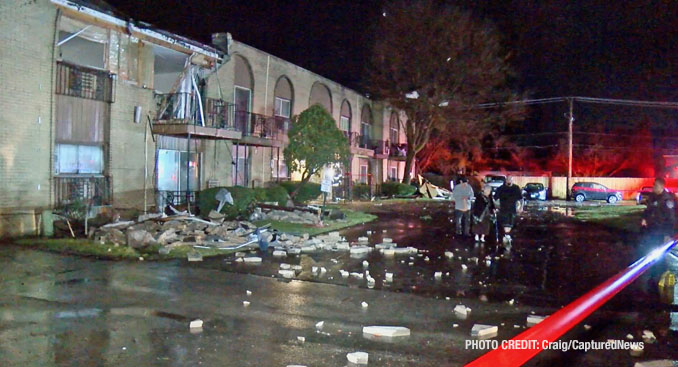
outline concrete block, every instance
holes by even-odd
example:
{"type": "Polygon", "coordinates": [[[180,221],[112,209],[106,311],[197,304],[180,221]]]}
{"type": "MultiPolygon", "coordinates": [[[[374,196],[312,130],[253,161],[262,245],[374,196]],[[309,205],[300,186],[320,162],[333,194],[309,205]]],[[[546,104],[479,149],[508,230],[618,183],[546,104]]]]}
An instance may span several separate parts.
{"type": "Polygon", "coordinates": [[[289,255],[297,255],[301,254],[301,250],[300,248],[292,247],[293,248],[288,248],[287,253],[289,255]]]}
{"type": "Polygon", "coordinates": [[[350,248],[350,254],[354,256],[360,256],[367,255],[371,250],[371,248],[366,246],[355,246],[350,248]]]}
{"type": "Polygon", "coordinates": [[[389,272],[385,273],[385,282],[393,282],[393,273],[387,273],[389,272]]]}
{"type": "Polygon", "coordinates": [[[199,319],[197,319],[190,322],[189,327],[191,329],[202,328],[203,326],[203,321],[199,319]]]}
{"type": "Polygon", "coordinates": [[[381,337],[399,337],[410,336],[410,329],[405,327],[393,326],[367,326],[363,328],[363,334],[381,337]]]}
{"type": "Polygon", "coordinates": [[[471,331],[471,336],[478,338],[488,338],[495,337],[498,332],[498,326],[490,325],[478,324],[474,324],[471,331]]]}
{"type": "Polygon", "coordinates": [[[464,305],[456,305],[454,309],[455,316],[459,317],[457,318],[465,319],[469,316],[471,312],[471,308],[467,307],[464,305]]]}
{"type": "Polygon", "coordinates": [[[369,242],[369,238],[367,237],[360,237],[356,240],[360,243],[367,243],[369,242]]]}
{"type": "Polygon", "coordinates": [[[262,258],[260,257],[247,257],[243,258],[244,262],[250,264],[259,264],[262,262],[262,258]]]}
{"type": "Polygon", "coordinates": [[[361,365],[365,365],[368,364],[368,360],[369,358],[368,353],[362,352],[352,352],[354,353],[349,353],[347,354],[347,358],[350,363],[361,365]]]}
{"type": "Polygon", "coordinates": [[[547,316],[533,315],[529,315],[527,318],[527,326],[530,327],[535,325],[539,323],[545,319],[546,317],[547,316]]]}
{"type": "Polygon", "coordinates": [[[387,248],[389,249],[382,249],[381,252],[384,256],[391,257],[395,256],[395,249],[391,248],[387,248]]]}
{"type": "Polygon", "coordinates": [[[276,250],[274,251],[273,252],[273,256],[276,257],[286,257],[288,252],[280,250],[276,250]]]}
{"type": "Polygon", "coordinates": [[[288,270],[280,269],[278,272],[282,277],[288,279],[292,279],[296,274],[297,273],[293,270],[288,270]]]}
{"type": "Polygon", "coordinates": [[[390,238],[383,238],[382,242],[387,243],[391,243],[394,241],[390,238]]]}
{"type": "Polygon", "coordinates": [[[286,263],[281,263],[279,266],[280,269],[288,270],[291,269],[291,265],[286,263]]]}

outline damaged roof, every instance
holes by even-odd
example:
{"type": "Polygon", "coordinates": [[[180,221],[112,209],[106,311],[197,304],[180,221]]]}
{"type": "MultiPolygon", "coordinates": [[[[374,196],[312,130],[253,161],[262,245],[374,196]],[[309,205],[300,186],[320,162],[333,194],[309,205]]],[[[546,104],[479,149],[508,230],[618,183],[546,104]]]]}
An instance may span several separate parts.
{"type": "Polygon", "coordinates": [[[224,53],[214,47],[165,30],[159,29],[148,23],[140,21],[136,21],[127,15],[119,11],[103,0],[49,0],[55,4],[67,8],[86,13],[97,18],[127,27],[131,31],[137,31],[153,38],[155,38],[187,48],[193,51],[200,51],[207,55],[218,59],[222,57],[224,53]]]}

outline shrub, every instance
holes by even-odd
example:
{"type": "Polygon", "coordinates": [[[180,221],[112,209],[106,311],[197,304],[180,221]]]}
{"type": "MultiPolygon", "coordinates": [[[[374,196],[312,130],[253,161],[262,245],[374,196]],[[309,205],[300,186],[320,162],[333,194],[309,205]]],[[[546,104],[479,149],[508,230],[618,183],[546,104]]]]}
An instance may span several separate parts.
{"type": "MultiPolygon", "coordinates": [[[[254,190],[246,187],[225,187],[231,194],[234,201],[234,205],[225,205],[221,212],[223,214],[230,220],[247,216],[251,211],[253,206],[256,201],[254,190]]],[[[216,188],[212,188],[201,191],[198,198],[198,207],[201,214],[205,216],[212,210],[218,208],[218,202],[215,198],[216,193],[222,188],[220,187],[216,188]]]]}
{"type": "Polygon", "coordinates": [[[280,206],[286,206],[289,196],[288,191],[283,187],[279,185],[276,185],[269,188],[254,188],[254,194],[257,202],[274,202],[280,206]]]}
{"type": "Polygon", "coordinates": [[[369,200],[371,195],[370,186],[366,184],[355,184],[353,187],[353,195],[354,199],[359,200],[369,200]]]}
{"type": "MultiPolygon", "coordinates": [[[[306,203],[310,201],[318,198],[321,194],[320,188],[320,184],[315,183],[307,182],[300,189],[294,199],[295,203],[306,203]]],[[[280,182],[280,186],[284,187],[287,192],[291,194],[301,183],[297,181],[288,181],[284,182],[280,182]]]]}
{"type": "Polygon", "coordinates": [[[381,194],[385,196],[391,196],[389,197],[398,196],[408,196],[413,195],[416,191],[416,187],[398,182],[384,182],[381,186],[381,194]]]}

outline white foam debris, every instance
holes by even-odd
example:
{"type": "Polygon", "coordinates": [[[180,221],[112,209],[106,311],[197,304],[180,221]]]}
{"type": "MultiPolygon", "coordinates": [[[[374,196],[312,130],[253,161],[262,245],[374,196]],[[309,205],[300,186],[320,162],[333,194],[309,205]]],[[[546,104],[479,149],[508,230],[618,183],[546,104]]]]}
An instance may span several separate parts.
{"type": "Polygon", "coordinates": [[[455,323],[451,325],[453,326],[451,327],[455,328],[459,327],[459,324],[455,323]]]}
{"type": "Polygon", "coordinates": [[[510,300],[506,302],[510,305],[514,305],[515,300],[513,299],[510,300]]]}
{"type": "Polygon", "coordinates": [[[355,278],[362,279],[364,278],[364,274],[362,273],[355,272],[351,272],[350,275],[350,276],[355,278]]]}
{"type": "Polygon", "coordinates": [[[350,273],[349,272],[342,269],[341,268],[340,273],[341,275],[344,279],[349,277],[350,273]]]}
{"type": "Polygon", "coordinates": [[[467,271],[468,267],[466,264],[461,264],[462,271],[465,272],[467,271]]]}
{"type": "Polygon", "coordinates": [[[292,247],[287,249],[287,254],[290,255],[299,255],[301,253],[301,249],[300,248],[292,247]]]}
{"type": "Polygon", "coordinates": [[[197,319],[192,321],[189,323],[189,328],[192,329],[199,329],[203,327],[203,322],[201,319],[197,319]]]}
{"type": "Polygon", "coordinates": [[[365,243],[369,242],[369,238],[367,237],[358,237],[357,241],[360,243],[365,243]]]}
{"type": "Polygon", "coordinates": [[[387,248],[389,249],[384,249],[380,250],[383,255],[386,256],[391,257],[395,255],[395,249],[391,248],[387,248]]]}
{"type": "Polygon", "coordinates": [[[490,325],[478,324],[474,324],[471,331],[471,336],[479,338],[490,338],[496,336],[498,332],[498,326],[490,325]]]}
{"type": "Polygon", "coordinates": [[[454,309],[455,316],[464,319],[471,313],[471,308],[468,307],[464,305],[456,305],[454,309]]]}
{"type": "Polygon", "coordinates": [[[583,326],[586,331],[587,329],[587,331],[591,329],[592,328],[591,325],[585,324],[583,326]]]}
{"type": "Polygon", "coordinates": [[[533,315],[529,315],[527,318],[527,326],[531,327],[543,321],[546,317],[547,316],[533,315]]]}
{"type": "Polygon", "coordinates": [[[252,294],[253,293],[249,290],[246,290],[246,294],[247,296],[251,296],[252,294]]]}
{"type": "Polygon", "coordinates": [[[439,280],[440,279],[442,278],[443,273],[441,272],[435,272],[434,274],[434,278],[439,280]]]}
{"type": "Polygon", "coordinates": [[[282,269],[286,270],[291,269],[291,265],[286,263],[280,263],[279,268],[282,269]]]}
{"type": "Polygon", "coordinates": [[[454,259],[454,253],[450,251],[445,251],[444,254],[446,258],[450,259],[454,259]]]}
{"type": "Polygon", "coordinates": [[[393,273],[387,273],[389,272],[385,273],[385,281],[388,282],[393,282],[393,273]]]}
{"type": "Polygon", "coordinates": [[[651,344],[657,341],[657,340],[653,332],[649,330],[643,330],[642,339],[645,343],[650,344],[651,344]]]}
{"type": "Polygon", "coordinates": [[[367,308],[369,306],[368,303],[363,301],[361,304],[362,308],[367,308]]]}
{"type": "Polygon", "coordinates": [[[293,270],[288,270],[280,269],[278,272],[283,278],[290,279],[294,277],[295,275],[295,271],[293,270]]]}
{"type": "Polygon", "coordinates": [[[371,250],[371,248],[366,246],[354,246],[350,248],[350,254],[353,255],[364,255],[368,254],[371,250]]]}
{"type": "Polygon", "coordinates": [[[369,357],[368,353],[362,352],[352,352],[354,353],[349,353],[347,354],[347,358],[350,363],[357,364],[361,364],[365,365],[369,363],[368,362],[369,357]]]}
{"type": "Polygon", "coordinates": [[[395,326],[367,326],[363,328],[363,334],[380,337],[399,337],[410,336],[410,329],[405,327],[395,326]]]}
{"type": "Polygon", "coordinates": [[[250,306],[250,302],[248,301],[243,301],[243,305],[244,307],[248,307],[250,306]]]}
{"type": "Polygon", "coordinates": [[[316,330],[320,331],[323,330],[324,325],[324,321],[321,321],[315,324],[315,326],[316,330]]]}
{"type": "Polygon", "coordinates": [[[365,259],[362,263],[362,266],[365,268],[369,267],[369,262],[366,260],[365,259]]]}
{"type": "MultiPolygon", "coordinates": [[[[383,238],[382,242],[385,243],[391,243],[394,241],[390,238],[383,238]]],[[[385,231],[382,233],[386,233],[385,231]]]]}
{"type": "Polygon", "coordinates": [[[301,343],[303,344],[305,341],[305,337],[301,336],[297,336],[297,340],[301,343]]]}
{"type": "Polygon", "coordinates": [[[262,258],[260,257],[246,257],[242,260],[246,263],[257,264],[262,262],[262,258]]]}
{"type": "Polygon", "coordinates": [[[272,255],[275,257],[286,257],[288,252],[280,250],[275,250],[272,255]]]}
{"type": "Polygon", "coordinates": [[[626,337],[626,339],[633,340],[634,338],[635,337],[631,334],[627,334],[626,337]]]}

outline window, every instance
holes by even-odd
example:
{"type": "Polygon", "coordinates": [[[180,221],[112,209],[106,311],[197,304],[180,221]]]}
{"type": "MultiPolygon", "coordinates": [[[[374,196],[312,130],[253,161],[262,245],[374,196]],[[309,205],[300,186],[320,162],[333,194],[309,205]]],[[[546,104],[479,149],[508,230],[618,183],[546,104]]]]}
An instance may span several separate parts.
{"type": "Polygon", "coordinates": [[[399,131],[397,126],[393,127],[395,126],[391,125],[390,130],[390,140],[392,144],[399,144],[399,131]]]}
{"type": "Polygon", "coordinates": [[[57,174],[101,174],[103,171],[103,148],[100,146],[78,145],[70,144],[58,144],[56,148],[56,166],[57,174]]]}
{"type": "Polygon", "coordinates": [[[345,116],[341,115],[343,116],[340,116],[340,127],[342,131],[346,132],[350,131],[350,126],[349,117],[345,116]]]}
{"type": "Polygon", "coordinates": [[[272,173],[272,178],[281,178],[285,179],[289,178],[288,168],[282,156],[278,159],[278,157],[274,156],[271,163],[272,173]]]}
{"type": "Polygon", "coordinates": [[[232,155],[235,164],[232,168],[233,186],[248,186],[249,176],[250,169],[248,147],[240,145],[233,145],[232,150],[232,155]]]}
{"type": "Polygon", "coordinates": [[[398,180],[398,176],[397,167],[392,166],[389,170],[389,180],[396,181],[398,180]]]}
{"type": "Polygon", "coordinates": [[[361,165],[360,168],[360,172],[359,183],[362,184],[367,184],[368,182],[368,165],[361,165]]]}
{"type": "Polygon", "coordinates": [[[291,114],[291,101],[287,99],[276,97],[275,100],[275,116],[286,117],[284,118],[289,118],[291,114]]]}

